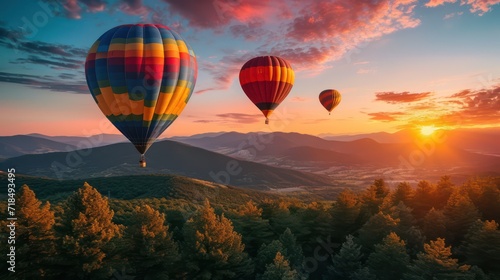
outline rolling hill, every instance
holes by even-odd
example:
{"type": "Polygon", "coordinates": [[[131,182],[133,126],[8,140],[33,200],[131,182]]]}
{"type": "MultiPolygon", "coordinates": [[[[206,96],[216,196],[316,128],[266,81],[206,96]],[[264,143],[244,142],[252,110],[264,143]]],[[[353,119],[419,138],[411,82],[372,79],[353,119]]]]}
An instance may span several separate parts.
{"type": "Polygon", "coordinates": [[[0,158],[7,158],[14,157],[27,154],[39,154],[52,152],[69,151],[77,149],[72,145],[47,139],[26,135],[16,135],[12,136],[0,136],[0,158]]]}
{"type": "Polygon", "coordinates": [[[121,143],[84,150],[33,155],[26,155],[8,159],[0,163],[0,170],[5,170],[12,167],[16,168],[17,173],[61,179],[81,179],[85,178],[148,174],[174,174],[231,185],[260,189],[274,189],[307,186],[327,186],[332,185],[332,180],[327,176],[314,174],[270,166],[243,160],[237,160],[227,156],[173,141],[166,140],[159,142],[152,146],[147,155],[148,168],[139,168],[138,163],[139,155],[132,145],[128,143],[121,143]]]}
{"type": "MultiPolygon", "coordinates": [[[[135,175],[81,179],[61,180],[22,175],[16,175],[16,184],[20,187],[27,184],[36,194],[37,198],[55,203],[63,201],[86,182],[97,189],[101,194],[110,198],[123,200],[165,198],[166,199],[176,199],[194,202],[201,205],[205,199],[209,199],[212,203],[228,205],[240,205],[246,202],[250,199],[257,202],[270,198],[279,198],[284,197],[278,193],[241,188],[219,184],[202,180],[176,175],[135,175]]],[[[299,196],[301,200],[317,200],[318,197],[311,194],[303,193],[299,196]]],[[[6,174],[0,173],[0,180],[7,180],[6,174]]]]}
{"type": "Polygon", "coordinates": [[[129,141],[122,135],[114,134],[98,134],[87,137],[79,136],[49,136],[36,133],[27,135],[30,136],[46,139],[67,144],[72,145],[78,147],[85,148],[89,146],[94,147],[102,146],[117,143],[125,142],[129,141]]]}
{"type": "MultiPolygon", "coordinates": [[[[294,165],[298,167],[311,166],[311,162],[325,166],[352,166],[397,167],[406,162],[410,162],[413,168],[435,168],[448,169],[458,167],[463,167],[473,170],[500,172],[500,157],[477,153],[464,149],[465,143],[460,146],[457,138],[464,138],[463,133],[458,136],[453,134],[445,135],[444,141],[436,141],[431,138],[417,138],[412,142],[380,143],[370,138],[364,138],[348,141],[327,140],[314,136],[295,133],[285,133],[279,132],[267,134],[250,133],[246,134],[233,132],[212,137],[181,140],[192,145],[219,152],[232,156],[269,164],[282,165],[294,165]]],[[[469,136],[483,145],[495,146],[492,139],[485,136],[481,142],[476,139],[480,136],[469,136]]],[[[475,142],[471,139],[468,143],[475,142]]]]}

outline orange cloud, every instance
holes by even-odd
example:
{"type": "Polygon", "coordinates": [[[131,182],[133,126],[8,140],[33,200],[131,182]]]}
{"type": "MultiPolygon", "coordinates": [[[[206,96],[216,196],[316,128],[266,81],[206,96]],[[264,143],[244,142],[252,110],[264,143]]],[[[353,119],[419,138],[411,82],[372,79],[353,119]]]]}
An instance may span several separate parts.
{"type": "Polygon", "coordinates": [[[404,92],[396,93],[398,92],[377,92],[379,93],[375,93],[376,99],[374,100],[379,101],[383,101],[391,104],[402,103],[407,103],[412,102],[419,101],[426,98],[431,95],[431,92],[416,93],[404,92]]]}
{"type": "Polygon", "coordinates": [[[406,113],[402,112],[378,112],[374,113],[368,113],[368,116],[369,114],[371,120],[382,121],[387,122],[398,121],[397,117],[406,115],[406,113]]]}

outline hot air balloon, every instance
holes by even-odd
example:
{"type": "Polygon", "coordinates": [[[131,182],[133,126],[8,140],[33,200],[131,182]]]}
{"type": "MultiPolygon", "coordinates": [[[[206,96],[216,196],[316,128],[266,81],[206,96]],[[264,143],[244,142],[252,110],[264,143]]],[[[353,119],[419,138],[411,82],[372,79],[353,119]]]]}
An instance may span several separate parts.
{"type": "Polygon", "coordinates": [[[186,105],[192,93],[197,77],[197,64],[195,54],[189,45],[175,32],[168,27],[156,24],[130,24],[115,27],[106,32],[92,45],[86,58],[85,67],[86,80],[91,93],[100,110],[117,129],[134,144],[141,155],[140,166],[145,167],[145,159],[144,154],[161,133],[165,131],[179,115],[186,105]]]}
{"type": "Polygon", "coordinates": [[[269,121],[269,117],[277,106],[284,100],[292,88],[294,81],[294,73],[289,63],[283,59],[275,56],[262,56],[253,58],[246,62],[240,70],[239,78],[241,86],[247,96],[262,112],[266,119],[266,125],[269,121]]]}
{"type": "Polygon", "coordinates": [[[333,109],[341,102],[341,94],[336,90],[332,89],[328,89],[323,91],[319,94],[319,100],[320,102],[330,114],[333,109]]]}

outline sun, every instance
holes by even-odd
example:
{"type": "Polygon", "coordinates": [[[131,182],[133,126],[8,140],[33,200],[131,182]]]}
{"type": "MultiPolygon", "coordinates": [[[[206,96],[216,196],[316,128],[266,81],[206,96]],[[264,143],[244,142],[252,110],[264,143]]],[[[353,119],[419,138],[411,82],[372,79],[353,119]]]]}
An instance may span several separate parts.
{"type": "Polygon", "coordinates": [[[422,126],[420,130],[420,133],[425,136],[429,136],[434,133],[437,129],[434,125],[429,125],[431,126],[422,126]]]}

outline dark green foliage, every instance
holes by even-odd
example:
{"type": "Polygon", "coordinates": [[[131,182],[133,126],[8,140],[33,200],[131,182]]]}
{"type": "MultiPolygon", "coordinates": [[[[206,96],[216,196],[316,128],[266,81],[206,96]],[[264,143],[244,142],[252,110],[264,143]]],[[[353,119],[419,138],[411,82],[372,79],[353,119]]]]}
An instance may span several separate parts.
{"type": "Polygon", "coordinates": [[[348,189],[339,194],[339,195],[331,210],[333,235],[336,240],[341,241],[347,235],[351,233],[355,230],[357,226],[357,222],[360,212],[360,204],[358,199],[355,193],[348,189]]]}
{"type": "Polygon", "coordinates": [[[401,240],[399,236],[393,232],[384,238],[382,243],[375,245],[375,249],[373,253],[371,253],[368,259],[367,264],[371,272],[376,275],[379,280],[398,280],[402,278],[403,274],[407,272],[407,267],[410,262],[410,257],[406,251],[405,242],[401,240]]]}
{"type": "MultiPolygon", "coordinates": [[[[442,177],[435,185],[421,180],[415,191],[409,183],[401,183],[391,192],[382,180],[378,180],[364,192],[346,190],[339,194],[336,201],[316,201],[306,194],[300,199],[281,194],[238,189],[178,176],[156,175],[88,179],[97,189],[85,184],[81,189],[81,181],[55,181],[19,175],[19,181],[33,183],[31,194],[27,188],[18,193],[17,278],[7,278],[5,256],[2,260],[0,279],[115,279],[122,274],[124,279],[237,279],[345,279],[353,280],[414,279],[448,279],[481,280],[499,279],[500,245],[498,224],[490,218],[499,216],[499,180],[492,178],[473,178],[461,186],[454,186],[449,177],[442,177]],[[446,247],[443,239],[436,239],[445,237],[450,247],[446,247]]],[[[1,219],[0,239],[7,240],[6,219],[1,219]]],[[[0,213],[6,213],[6,199],[0,201],[0,213]]],[[[0,245],[7,252],[4,241],[0,245]]]]}
{"type": "Polygon", "coordinates": [[[298,270],[302,267],[302,265],[304,258],[301,246],[298,244],[296,239],[289,228],[288,228],[280,235],[279,240],[283,245],[284,251],[284,255],[289,262],[292,267],[298,270]]]}
{"type": "Polygon", "coordinates": [[[486,222],[477,221],[475,226],[471,227],[471,231],[468,233],[465,248],[465,252],[467,263],[481,267],[484,271],[495,274],[495,275],[500,277],[500,233],[499,225],[494,221],[484,221],[486,222]]]}
{"type": "Polygon", "coordinates": [[[257,256],[255,260],[255,269],[257,273],[262,273],[267,265],[271,264],[273,262],[274,258],[278,252],[282,254],[285,250],[283,245],[279,240],[275,240],[267,244],[263,244],[260,248],[258,252],[257,256]]]}
{"type": "Polygon", "coordinates": [[[60,242],[59,248],[60,252],[59,261],[65,268],[61,270],[62,274],[61,278],[98,279],[103,278],[111,273],[111,268],[106,266],[106,257],[113,250],[111,240],[120,235],[120,227],[112,222],[114,211],[110,210],[107,198],[102,197],[95,189],[85,182],[84,186],[69,197],[65,205],[61,225],[59,226],[60,242]]]}
{"type": "Polygon", "coordinates": [[[438,237],[443,238],[446,236],[446,218],[441,210],[436,210],[435,208],[431,208],[431,210],[427,213],[423,222],[422,230],[427,240],[434,240],[438,238],[438,237]]]}
{"type": "Polygon", "coordinates": [[[372,250],[375,244],[380,243],[383,239],[383,238],[396,229],[400,220],[394,219],[391,215],[380,212],[379,213],[371,217],[366,223],[359,231],[359,235],[360,243],[368,249],[372,250]]]}
{"type": "Polygon", "coordinates": [[[362,268],[362,261],[363,255],[361,252],[361,246],[356,244],[352,235],[348,235],[340,250],[337,254],[333,256],[332,261],[332,265],[328,266],[328,275],[325,279],[333,279],[346,280],[351,279],[352,274],[362,268]]]}
{"type": "Polygon", "coordinates": [[[257,279],[262,280],[298,280],[299,278],[298,274],[295,270],[291,269],[290,265],[284,256],[279,252],[277,252],[272,264],[266,265],[266,269],[264,273],[257,279]]]}
{"type": "Polygon", "coordinates": [[[468,271],[471,266],[464,265],[460,266],[457,259],[452,259],[451,247],[446,247],[444,239],[439,238],[424,245],[424,252],[419,253],[416,260],[408,267],[409,271],[405,276],[405,279],[410,280],[433,280],[438,279],[440,280],[464,279],[463,276],[472,277],[468,271]]]}
{"type": "Polygon", "coordinates": [[[186,263],[186,271],[189,279],[242,279],[249,276],[253,273],[253,268],[250,260],[244,250],[244,245],[242,242],[241,235],[234,231],[231,221],[225,217],[216,215],[208,200],[206,200],[202,209],[192,218],[188,221],[184,227],[184,232],[185,252],[184,259],[186,263]]]}
{"type": "Polygon", "coordinates": [[[445,207],[443,212],[446,217],[446,237],[448,241],[449,239],[451,244],[458,246],[467,232],[470,226],[479,218],[479,214],[476,208],[466,193],[464,193],[457,189],[450,197],[445,207]]]}
{"type": "Polygon", "coordinates": [[[43,204],[35,197],[35,193],[26,185],[21,188],[16,207],[17,209],[16,233],[17,255],[17,268],[18,272],[16,276],[23,279],[36,279],[54,277],[52,268],[55,263],[54,257],[56,252],[55,249],[55,237],[53,227],[55,220],[53,211],[51,211],[49,202],[43,204]]]}
{"type": "Polygon", "coordinates": [[[251,257],[255,257],[259,248],[262,244],[267,243],[272,240],[274,233],[273,233],[268,220],[262,218],[262,209],[256,206],[253,201],[249,201],[241,206],[236,213],[232,213],[229,217],[233,222],[235,230],[242,235],[243,242],[245,245],[245,250],[251,257]]]}
{"type": "Polygon", "coordinates": [[[155,279],[166,278],[169,274],[173,275],[176,268],[174,265],[180,258],[177,245],[172,238],[172,233],[169,232],[169,228],[165,223],[165,216],[147,205],[135,208],[132,218],[132,224],[126,229],[124,239],[125,237],[127,248],[126,252],[131,268],[131,274],[136,275],[136,279],[155,279]]]}

